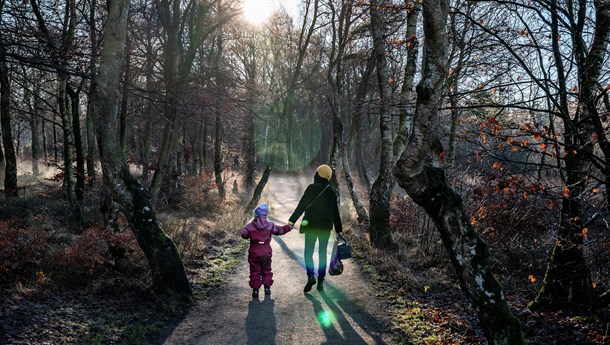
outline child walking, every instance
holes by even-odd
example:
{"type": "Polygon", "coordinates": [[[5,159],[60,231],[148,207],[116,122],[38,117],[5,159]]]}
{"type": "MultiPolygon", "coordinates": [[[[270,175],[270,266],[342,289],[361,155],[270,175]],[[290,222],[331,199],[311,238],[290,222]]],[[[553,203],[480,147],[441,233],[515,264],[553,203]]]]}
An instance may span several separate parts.
{"type": "Polygon", "coordinates": [[[259,292],[259,288],[264,285],[265,296],[271,294],[270,288],[273,283],[273,275],[271,265],[272,249],[270,245],[272,235],[282,235],[288,232],[293,228],[289,225],[279,226],[275,224],[267,219],[268,209],[268,204],[262,204],[256,208],[254,215],[254,219],[243,228],[240,233],[241,237],[245,239],[250,239],[250,245],[248,253],[248,261],[250,268],[249,285],[253,290],[252,297],[257,299],[259,292]]]}

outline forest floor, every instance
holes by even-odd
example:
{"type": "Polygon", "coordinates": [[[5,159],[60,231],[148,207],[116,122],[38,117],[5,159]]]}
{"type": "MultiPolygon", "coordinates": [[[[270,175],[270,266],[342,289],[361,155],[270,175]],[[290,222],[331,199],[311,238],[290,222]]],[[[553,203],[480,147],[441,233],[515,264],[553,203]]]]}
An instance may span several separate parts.
{"type": "MultiPolygon", "coordinates": [[[[414,280],[427,281],[432,275],[437,281],[424,289],[405,286],[392,278],[397,272],[389,272],[367,258],[366,247],[352,240],[356,257],[346,261],[343,275],[328,278],[323,292],[318,292],[315,287],[306,295],[302,291],[305,280],[302,257],[302,237],[296,229],[272,241],[274,280],[271,295],[253,299],[248,284],[248,265],[246,259],[246,241],[237,239],[233,246],[223,248],[221,255],[207,253],[205,260],[190,262],[187,268],[197,299],[189,306],[150,293],[145,282],[138,282],[128,277],[115,277],[115,282],[98,282],[80,289],[24,285],[0,286],[0,344],[360,344],[486,344],[476,314],[457,285],[450,269],[410,270],[414,280]]],[[[545,313],[531,312],[525,307],[532,296],[518,291],[507,291],[507,301],[520,321],[529,344],[582,345],[610,344],[608,312],[596,319],[561,313],[545,313]]],[[[268,202],[272,208],[271,219],[280,224],[286,222],[304,189],[311,182],[309,177],[280,175],[271,177],[261,202],[268,202]]],[[[362,235],[359,230],[347,228],[346,237],[354,239],[362,235]]]]}

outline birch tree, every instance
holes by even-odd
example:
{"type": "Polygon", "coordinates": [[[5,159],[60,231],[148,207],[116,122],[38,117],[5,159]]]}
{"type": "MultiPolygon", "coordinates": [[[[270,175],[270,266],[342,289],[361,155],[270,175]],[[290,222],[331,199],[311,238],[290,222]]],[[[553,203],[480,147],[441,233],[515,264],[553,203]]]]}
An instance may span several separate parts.
{"type": "Polygon", "coordinates": [[[125,156],[119,140],[119,83],[123,70],[125,48],[127,15],[129,6],[129,0],[111,1],[104,33],[103,51],[93,96],[93,114],[105,186],[110,190],[113,200],[119,205],[136,237],[138,243],[147,258],[151,271],[153,286],[157,291],[176,293],[189,299],[192,293],[182,261],[174,243],[163,231],[158,224],[151,202],[150,194],[130,173],[125,156]]]}
{"type": "Polygon", "coordinates": [[[438,117],[438,110],[443,98],[443,93],[448,73],[447,30],[446,26],[449,8],[447,0],[431,0],[423,2],[423,25],[425,42],[423,48],[424,55],[422,77],[416,88],[417,98],[413,131],[405,149],[397,162],[394,172],[398,183],[417,204],[421,206],[435,223],[458,277],[459,284],[468,297],[477,312],[484,334],[490,344],[526,344],[520,325],[508,307],[500,285],[491,271],[488,247],[473,229],[464,210],[460,196],[451,189],[446,180],[444,170],[429,165],[431,146],[438,140],[434,126],[438,117]]]}

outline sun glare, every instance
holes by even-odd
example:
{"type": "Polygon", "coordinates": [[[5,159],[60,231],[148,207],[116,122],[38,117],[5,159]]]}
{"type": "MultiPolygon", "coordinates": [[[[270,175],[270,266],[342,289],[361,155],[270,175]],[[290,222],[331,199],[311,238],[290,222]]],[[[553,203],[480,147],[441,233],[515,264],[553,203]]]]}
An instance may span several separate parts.
{"type": "Polygon", "coordinates": [[[242,14],[246,21],[254,25],[258,25],[266,21],[270,17],[274,10],[274,6],[271,1],[265,0],[242,0],[242,14]]]}

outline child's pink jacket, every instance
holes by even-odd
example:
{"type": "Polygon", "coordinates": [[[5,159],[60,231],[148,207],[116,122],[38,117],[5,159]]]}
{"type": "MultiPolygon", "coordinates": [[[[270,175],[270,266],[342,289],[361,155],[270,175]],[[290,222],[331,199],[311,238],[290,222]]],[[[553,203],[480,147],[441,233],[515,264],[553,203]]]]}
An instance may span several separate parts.
{"type": "Polygon", "coordinates": [[[290,231],[291,227],[287,225],[281,227],[267,220],[267,216],[255,217],[252,222],[247,224],[240,232],[241,237],[245,239],[250,239],[249,256],[271,256],[272,250],[270,244],[272,235],[282,235],[290,231]]]}

